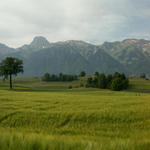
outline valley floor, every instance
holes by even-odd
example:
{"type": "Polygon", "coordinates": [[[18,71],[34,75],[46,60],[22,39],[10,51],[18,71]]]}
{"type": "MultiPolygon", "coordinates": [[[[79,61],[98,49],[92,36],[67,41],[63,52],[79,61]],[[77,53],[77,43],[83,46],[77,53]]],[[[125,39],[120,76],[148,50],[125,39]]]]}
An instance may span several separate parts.
{"type": "Polygon", "coordinates": [[[80,83],[79,81],[62,83],[56,82],[45,83],[37,79],[18,79],[14,81],[15,85],[14,90],[8,90],[8,83],[0,81],[0,150],[149,150],[150,146],[150,93],[145,91],[150,91],[150,81],[140,80],[131,80],[130,91],[117,92],[88,88],[79,88],[80,83]],[[68,89],[69,84],[73,86],[73,89],[68,89]]]}

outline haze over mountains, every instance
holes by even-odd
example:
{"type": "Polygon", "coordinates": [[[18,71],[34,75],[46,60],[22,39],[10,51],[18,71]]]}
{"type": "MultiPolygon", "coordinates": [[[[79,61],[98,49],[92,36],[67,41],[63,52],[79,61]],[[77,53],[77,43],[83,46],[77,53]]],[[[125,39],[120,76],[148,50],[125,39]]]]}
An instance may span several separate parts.
{"type": "Polygon", "coordinates": [[[59,72],[70,74],[77,74],[83,70],[87,72],[88,74],[92,74],[97,71],[106,73],[121,72],[128,74],[140,75],[141,73],[145,73],[150,76],[150,41],[146,40],[129,39],[119,42],[106,42],[101,45],[94,45],[81,41],[74,41],[72,40],[63,42],[51,43],[45,38],[40,36],[41,37],[35,37],[32,42],[28,45],[24,45],[16,49],[7,46],[3,44],[0,44],[0,61],[8,56],[17,57],[24,61],[24,76],[29,77],[38,77],[42,76],[46,72],[58,74],[59,72]]]}

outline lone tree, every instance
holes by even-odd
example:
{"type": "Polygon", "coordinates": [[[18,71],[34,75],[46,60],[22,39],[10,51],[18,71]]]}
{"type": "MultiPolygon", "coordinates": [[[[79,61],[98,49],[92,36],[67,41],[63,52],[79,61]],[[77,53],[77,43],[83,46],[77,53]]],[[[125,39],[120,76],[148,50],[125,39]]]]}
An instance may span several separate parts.
{"type": "Polygon", "coordinates": [[[23,61],[18,59],[19,58],[10,57],[8,57],[4,59],[0,64],[0,76],[4,76],[4,78],[8,78],[9,76],[10,82],[10,89],[12,89],[12,75],[17,75],[19,73],[23,73],[23,61]]]}

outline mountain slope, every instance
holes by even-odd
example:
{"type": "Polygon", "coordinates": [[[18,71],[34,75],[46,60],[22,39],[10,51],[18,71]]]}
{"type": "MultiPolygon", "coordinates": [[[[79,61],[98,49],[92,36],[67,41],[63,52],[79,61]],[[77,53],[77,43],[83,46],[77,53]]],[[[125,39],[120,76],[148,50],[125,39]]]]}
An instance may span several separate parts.
{"type": "Polygon", "coordinates": [[[115,72],[120,72],[129,73],[125,67],[116,60],[106,53],[103,49],[99,48],[97,48],[97,50],[94,54],[89,57],[89,61],[93,66],[95,70],[95,71],[107,73],[107,74],[110,73],[108,74],[115,72]]]}
{"type": "Polygon", "coordinates": [[[25,60],[25,71],[27,75],[36,76],[40,76],[44,74],[46,72],[53,73],[57,74],[61,72],[69,74],[76,74],[83,70],[84,70],[88,73],[92,72],[92,68],[86,59],[78,53],[73,53],[68,49],[65,48],[67,47],[55,47],[57,46],[43,50],[42,50],[38,52],[35,52],[29,56],[30,57],[25,60]]]}
{"type": "Polygon", "coordinates": [[[14,53],[16,50],[5,45],[0,43],[0,60],[5,56],[3,55],[11,54],[9,53],[14,53]]]}
{"type": "Polygon", "coordinates": [[[61,42],[53,44],[50,48],[40,50],[40,51],[32,53],[25,61],[25,69],[27,74],[36,76],[40,76],[46,72],[54,73],[58,73],[57,74],[61,72],[69,74],[80,74],[78,73],[84,70],[89,74],[93,74],[96,70],[97,71],[108,73],[111,73],[115,71],[119,71],[121,70],[123,72],[124,67],[105,52],[101,50],[102,51],[98,50],[95,54],[95,52],[97,49],[97,47],[93,45],[76,41],[68,41],[64,42],[61,42]],[[120,69],[113,69],[114,67],[116,68],[117,65],[120,69]]]}
{"type": "Polygon", "coordinates": [[[78,41],[72,40],[63,42],[49,43],[47,39],[43,37],[35,37],[29,45],[25,45],[19,48],[15,49],[10,48],[0,43],[0,60],[4,59],[5,57],[10,56],[17,57],[23,60],[25,69],[24,76],[32,77],[35,76],[41,76],[46,72],[53,73],[57,74],[61,72],[71,74],[77,74],[81,71],[85,70],[88,74],[92,74],[97,71],[107,73],[112,73],[117,71],[119,72],[123,72],[127,74],[133,74],[138,75],[142,73],[147,73],[145,74],[150,75],[150,41],[144,40],[129,39],[119,42],[106,42],[103,44],[98,46],[87,43],[82,41],[78,41]]]}
{"type": "Polygon", "coordinates": [[[130,39],[128,39],[121,42],[116,42],[112,43],[106,42],[102,45],[99,47],[102,48],[111,56],[125,66],[134,74],[139,75],[142,73],[150,74],[150,41],[142,40],[130,39]]]}

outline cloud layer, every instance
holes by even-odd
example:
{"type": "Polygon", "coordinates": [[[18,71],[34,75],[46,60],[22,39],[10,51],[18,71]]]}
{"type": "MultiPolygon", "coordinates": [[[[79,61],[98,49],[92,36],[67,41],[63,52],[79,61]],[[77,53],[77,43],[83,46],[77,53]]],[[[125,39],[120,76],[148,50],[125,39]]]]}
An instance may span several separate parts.
{"type": "Polygon", "coordinates": [[[5,43],[11,46],[16,47],[21,45],[25,43],[29,43],[33,37],[41,35],[47,37],[48,40],[52,42],[64,40],[82,40],[97,44],[105,41],[109,41],[120,40],[126,38],[150,38],[150,19],[150,1],[148,0],[96,0],[12,0],[6,0],[1,2],[0,9],[0,43],[5,43]]]}

